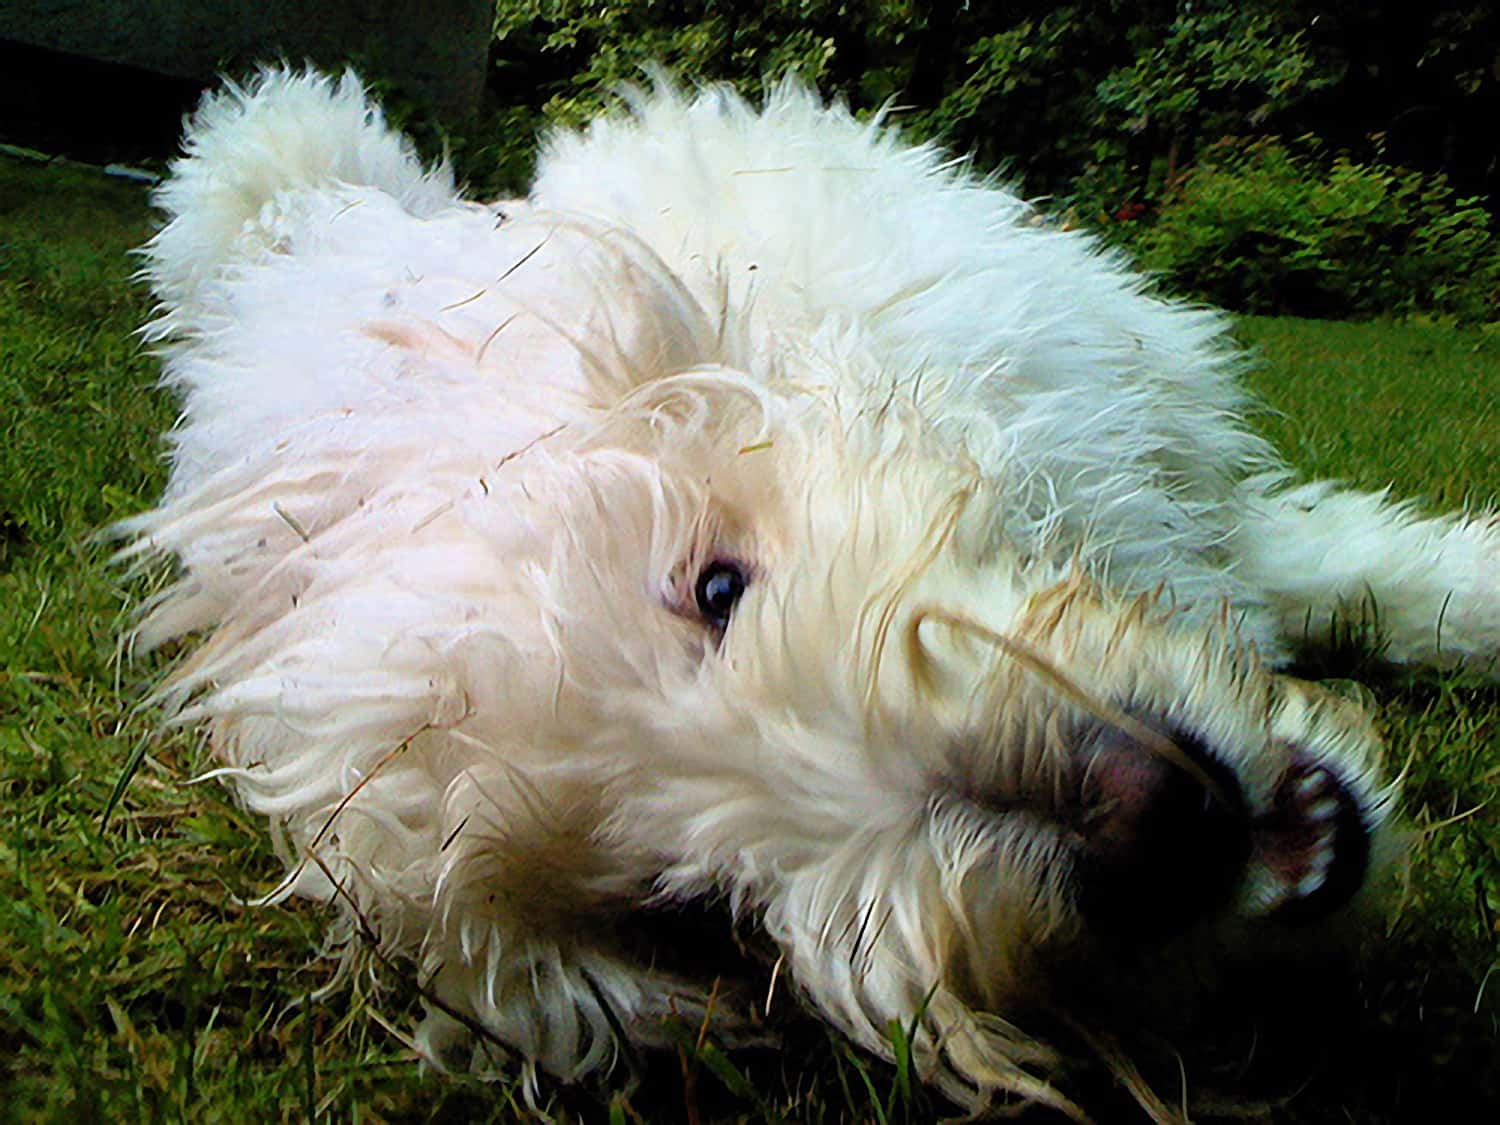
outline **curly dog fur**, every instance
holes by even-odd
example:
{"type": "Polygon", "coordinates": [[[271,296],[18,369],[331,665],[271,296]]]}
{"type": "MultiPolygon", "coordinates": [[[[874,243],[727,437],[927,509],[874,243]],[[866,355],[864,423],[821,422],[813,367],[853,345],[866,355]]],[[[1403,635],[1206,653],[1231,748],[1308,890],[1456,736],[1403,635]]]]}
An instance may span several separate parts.
{"type": "Polygon", "coordinates": [[[966,1106],[1019,1098],[1082,1114],[1058,1082],[1063,1059],[1027,1022],[1061,1003],[1062,983],[1307,942],[1356,906],[1392,858],[1394,789],[1363,711],[1275,669],[1373,606],[1385,657],[1402,662],[1491,661],[1500,649],[1500,531],[1493,517],[1425,517],[1387,498],[1296,482],[1242,420],[1247,404],[1221,317],[1156,297],[1119,259],[942,155],[783,82],[757,110],[719,89],[684,95],[665,82],[583,131],[550,137],[529,199],[495,206],[468,202],[386,125],[357,80],[275,70],[206,99],[158,201],[167,222],[145,252],[161,315],[147,330],[183,403],[165,500],[133,525],[136,553],[169,553],[182,575],[141,626],[144,644],[195,633],[202,641],[163,692],[180,721],[204,725],[226,782],[273,825],[290,873],[277,893],[337,902],[344,928],[419,966],[432,1007],[418,1039],[436,1059],[476,1032],[563,1079],[609,1065],[620,1033],[650,1043],[664,1015],[705,1011],[712,985],[633,952],[628,921],[642,905],[718,897],[765,935],[802,1002],[870,1051],[890,1054],[889,1022],[909,1027],[920,1073],[966,1106]]]}

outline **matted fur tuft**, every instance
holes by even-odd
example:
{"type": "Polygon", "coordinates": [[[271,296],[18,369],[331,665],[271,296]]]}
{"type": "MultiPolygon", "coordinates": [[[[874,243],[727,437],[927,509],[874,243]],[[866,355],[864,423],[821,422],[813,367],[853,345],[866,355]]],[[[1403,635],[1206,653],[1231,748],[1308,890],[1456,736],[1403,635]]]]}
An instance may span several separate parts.
{"type": "Polygon", "coordinates": [[[1406,505],[1289,479],[1273,453],[1241,423],[1246,402],[1219,315],[1155,298],[1120,261],[953,162],[786,81],[756,110],[724,90],[636,92],[625,111],[548,141],[529,200],[490,207],[465,201],[389,129],[356,80],[273,70],[205,101],[159,200],[168,222],[144,252],[160,315],[148,331],[183,402],[166,499],[131,525],[135,552],[172,555],[181,576],[141,625],[142,644],[202,634],[162,693],[177,721],[205,727],[224,782],[274,826],[289,872],[268,902],[296,894],[334,903],[346,942],[416,966],[432,1009],[418,1040],[435,1060],[472,1045],[482,1065],[497,1045],[565,1080],[611,1065],[621,1034],[650,1044],[669,1014],[707,1014],[714,984],[641,953],[630,922],[640,909],[717,898],[766,936],[801,1001],[870,1051],[889,1054],[891,1021],[909,1029],[920,1074],[971,1109],[1015,1099],[1084,1115],[1065,1083],[1067,1050],[1035,1029],[1062,1026],[1112,1067],[1152,1113],[1166,1115],[1111,1034],[1061,1002],[1065,974],[1161,974],[1231,951],[1309,944],[1362,902],[1396,849],[1378,743],[1361,709],[1275,670],[1352,606],[1378,604],[1385,655],[1396,661],[1492,661],[1500,648],[1500,530],[1492,516],[1423,518],[1406,505]]]}

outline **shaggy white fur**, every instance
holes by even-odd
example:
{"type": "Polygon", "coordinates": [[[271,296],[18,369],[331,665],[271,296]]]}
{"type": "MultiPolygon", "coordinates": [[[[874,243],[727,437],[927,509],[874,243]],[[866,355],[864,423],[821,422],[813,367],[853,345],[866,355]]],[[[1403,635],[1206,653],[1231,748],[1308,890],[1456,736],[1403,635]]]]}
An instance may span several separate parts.
{"type": "Polygon", "coordinates": [[[1491,660],[1500,650],[1500,531],[1494,519],[1435,518],[1324,484],[1291,486],[1273,453],[1244,427],[1236,357],[1217,315],[1152,297],[1123,263],[953,163],[786,82],[756,111],[724,91],[639,93],[624,112],[547,143],[531,198],[513,205],[473,205],[388,129],[357,81],[273,70],[206,100],[158,202],[169,220],[147,250],[167,379],[184,400],[166,500],[134,524],[136,548],[175,556],[182,580],[152,608],[142,639],[204,635],[165,693],[182,721],[205,724],[224,779],[276,827],[290,866],[284,894],[339,901],[346,929],[418,964],[433,1008],[420,1039],[435,1058],[468,1034],[569,1079],[611,1062],[617,1031],[648,1041],[666,1013],[702,1011],[709,982],[675,977],[632,945],[629,918],[645,904],[718,895],[765,933],[805,1003],[870,1050],[889,1054],[889,1021],[912,1027],[921,1072],[965,1104],[1020,1097],[1079,1112],[1057,1084],[1058,1056],[1023,1029],[1061,995],[1059,973],[1087,975],[1170,947],[1170,960],[1289,941],[1348,903],[1390,854],[1392,789],[1377,778],[1379,747],[1359,709],[1266,669],[1373,605],[1386,655],[1397,661],[1491,660]]]}

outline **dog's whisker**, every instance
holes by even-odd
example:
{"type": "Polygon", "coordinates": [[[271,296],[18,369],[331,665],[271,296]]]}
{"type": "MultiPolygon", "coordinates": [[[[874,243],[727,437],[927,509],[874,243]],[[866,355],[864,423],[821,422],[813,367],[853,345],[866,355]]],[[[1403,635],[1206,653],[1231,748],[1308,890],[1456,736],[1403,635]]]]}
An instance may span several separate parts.
{"type": "Polygon", "coordinates": [[[487,335],[480,345],[475,355],[475,364],[483,363],[486,352],[503,331],[522,314],[518,311],[506,317],[487,335]]]}
{"type": "Polygon", "coordinates": [[[465,816],[444,839],[439,848],[439,852],[446,852],[462,832],[469,822],[470,816],[465,816]]]}
{"type": "Polygon", "coordinates": [[[772,1007],[778,981],[785,962],[785,954],[781,954],[774,961],[767,986],[763,1009],[765,1015],[769,1017],[772,1007]]]}
{"type": "Polygon", "coordinates": [[[1061,696],[1097,720],[1121,731],[1142,747],[1168,761],[1190,776],[1223,805],[1231,804],[1218,782],[1169,738],[1122,710],[1086,691],[1026,641],[995,631],[972,619],[938,606],[923,606],[914,611],[907,629],[908,651],[921,652],[919,629],[924,622],[931,620],[974,635],[993,645],[1035,674],[1061,696]]]}
{"type": "Polygon", "coordinates": [[[377,760],[342,797],[306,846],[310,852],[315,852],[323,842],[339,817],[359,795],[380,773],[388,764],[407,750],[415,739],[432,727],[425,723],[422,728],[408,736],[377,760]]]}
{"type": "MultiPolygon", "coordinates": [[[[973,488],[969,487],[952,492],[945,499],[925,536],[900,573],[890,580],[889,588],[872,601],[880,609],[870,648],[872,654],[865,693],[865,713],[870,716],[877,712],[880,669],[888,638],[907,594],[930,568],[955,533],[962,517],[974,495],[973,488]]],[[[916,670],[927,667],[921,659],[910,660],[919,687],[928,687],[927,678],[916,670]]],[[[912,651],[908,632],[908,658],[916,655],[912,651]]]]}

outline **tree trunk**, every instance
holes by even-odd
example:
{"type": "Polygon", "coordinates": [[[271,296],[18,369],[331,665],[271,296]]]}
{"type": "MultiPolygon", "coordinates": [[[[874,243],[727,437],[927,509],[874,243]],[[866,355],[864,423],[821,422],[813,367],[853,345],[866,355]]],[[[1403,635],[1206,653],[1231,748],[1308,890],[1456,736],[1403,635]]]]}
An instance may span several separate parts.
{"type": "Polygon", "coordinates": [[[926,16],[921,34],[918,39],[905,92],[905,100],[910,107],[921,109],[935,108],[941,101],[946,89],[951,58],[955,48],[956,18],[959,0],[931,0],[924,6],[926,16]]]}

